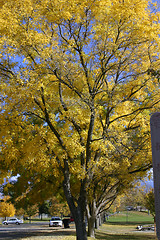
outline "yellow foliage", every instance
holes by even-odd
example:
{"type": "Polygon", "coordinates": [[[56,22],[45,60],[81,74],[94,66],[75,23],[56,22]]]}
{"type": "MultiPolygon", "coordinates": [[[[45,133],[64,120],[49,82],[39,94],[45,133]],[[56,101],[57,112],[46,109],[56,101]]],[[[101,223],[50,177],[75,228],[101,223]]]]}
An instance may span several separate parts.
{"type": "Polygon", "coordinates": [[[159,35],[160,31],[159,22],[159,13],[150,11],[149,4],[153,5],[149,0],[127,0],[123,1],[115,0],[46,0],[42,1],[30,0],[7,0],[0,3],[1,14],[0,19],[0,32],[1,36],[0,43],[0,74],[1,78],[0,95],[1,100],[0,111],[0,129],[1,157],[0,161],[2,172],[6,173],[8,169],[15,173],[27,171],[31,179],[35,179],[36,183],[40,182],[42,177],[49,180],[54,175],[55,184],[61,183],[65,178],[65,171],[69,171],[69,176],[74,190],[76,185],[80,188],[81,181],[86,180],[86,188],[91,195],[95,181],[99,181],[98,192],[103,191],[99,184],[111,186],[119,182],[124,186],[145,173],[134,174],[132,172],[151,167],[151,159],[149,127],[150,114],[160,108],[159,99],[160,90],[159,85],[159,56],[160,46],[159,35]]]}
{"type": "Polygon", "coordinates": [[[15,210],[14,205],[6,201],[9,200],[9,197],[6,196],[1,200],[0,205],[0,216],[3,217],[10,217],[14,216],[15,212],[15,210]]]}

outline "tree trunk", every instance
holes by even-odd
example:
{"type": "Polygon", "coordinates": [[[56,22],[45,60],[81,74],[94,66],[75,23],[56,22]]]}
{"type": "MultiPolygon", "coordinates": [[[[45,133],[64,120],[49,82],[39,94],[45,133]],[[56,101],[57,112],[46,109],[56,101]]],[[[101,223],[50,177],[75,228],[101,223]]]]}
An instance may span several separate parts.
{"type": "Polygon", "coordinates": [[[86,206],[86,194],[85,185],[85,181],[81,182],[81,189],[79,195],[78,201],[75,203],[78,205],[75,205],[71,191],[70,186],[70,181],[69,172],[67,168],[68,167],[66,167],[64,177],[63,186],[66,199],[69,206],[70,210],[75,222],[76,230],[76,234],[77,240],[87,240],[87,235],[85,218],[86,206]]]}
{"type": "Polygon", "coordinates": [[[106,223],[106,213],[104,211],[103,216],[103,223],[106,223]]]}
{"type": "Polygon", "coordinates": [[[95,238],[95,222],[96,218],[92,216],[88,218],[88,236],[91,237],[95,238]]]}
{"type": "Polygon", "coordinates": [[[82,195],[78,202],[78,205],[74,211],[73,213],[72,211],[72,215],[76,217],[74,217],[76,228],[76,232],[77,240],[87,240],[87,235],[86,226],[85,215],[86,207],[85,200],[84,202],[85,197],[82,197],[82,195]]]}
{"type": "Polygon", "coordinates": [[[86,222],[85,219],[85,212],[84,205],[85,207],[85,202],[80,201],[79,203],[78,201],[78,206],[76,207],[72,205],[69,204],[70,209],[75,222],[76,230],[76,234],[77,240],[87,240],[86,222]]]}
{"type": "Polygon", "coordinates": [[[102,226],[102,216],[103,215],[99,214],[99,226],[102,226]]]}
{"type": "Polygon", "coordinates": [[[95,229],[99,229],[99,216],[97,216],[95,220],[95,229]]]}
{"type": "Polygon", "coordinates": [[[79,220],[81,219],[78,220],[78,218],[76,222],[75,220],[76,230],[76,234],[77,238],[75,239],[80,240],[87,240],[87,239],[86,224],[84,220],[83,219],[79,220]]]}
{"type": "Polygon", "coordinates": [[[95,226],[96,222],[97,210],[96,203],[95,199],[93,199],[92,204],[88,204],[86,210],[87,217],[88,221],[88,236],[93,237],[95,237],[95,226]]]}

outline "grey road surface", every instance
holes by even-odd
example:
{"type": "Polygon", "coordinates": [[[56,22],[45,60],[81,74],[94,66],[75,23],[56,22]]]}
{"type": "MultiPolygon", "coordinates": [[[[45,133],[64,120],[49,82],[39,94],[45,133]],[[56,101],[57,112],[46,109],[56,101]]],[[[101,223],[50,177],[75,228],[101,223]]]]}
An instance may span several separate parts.
{"type": "Polygon", "coordinates": [[[68,228],[70,229],[66,229],[59,227],[49,227],[48,223],[44,222],[45,223],[33,223],[29,224],[13,225],[0,225],[0,240],[15,240],[22,239],[28,237],[42,236],[46,237],[51,236],[56,239],[57,236],[71,235],[75,233],[75,231],[74,227],[68,228]]]}

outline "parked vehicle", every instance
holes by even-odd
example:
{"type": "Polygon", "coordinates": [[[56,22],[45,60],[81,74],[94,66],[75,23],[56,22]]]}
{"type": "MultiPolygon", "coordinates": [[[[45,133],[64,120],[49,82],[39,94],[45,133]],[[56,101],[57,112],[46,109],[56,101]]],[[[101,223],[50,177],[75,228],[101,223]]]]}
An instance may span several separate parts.
{"type": "Polygon", "coordinates": [[[154,225],[142,225],[144,226],[140,225],[136,227],[137,230],[142,231],[150,230],[153,231],[155,230],[154,225]]]}
{"type": "Polygon", "coordinates": [[[62,227],[62,221],[60,217],[52,217],[49,223],[49,227],[54,227],[52,226],[57,227],[59,227],[57,226],[62,227]]]}
{"type": "Polygon", "coordinates": [[[70,222],[74,222],[74,220],[72,216],[70,218],[70,222]]]}
{"type": "Polygon", "coordinates": [[[70,225],[70,218],[64,218],[63,220],[64,228],[70,228],[69,223],[70,225]]]}
{"type": "Polygon", "coordinates": [[[134,209],[134,207],[130,206],[128,206],[127,205],[126,210],[131,211],[135,210],[134,209]]]}
{"type": "Polygon", "coordinates": [[[13,219],[9,219],[2,222],[2,224],[8,225],[9,224],[15,224],[19,225],[24,222],[22,221],[24,220],[21,220],[17,218],[11,218],[13,219]]]}

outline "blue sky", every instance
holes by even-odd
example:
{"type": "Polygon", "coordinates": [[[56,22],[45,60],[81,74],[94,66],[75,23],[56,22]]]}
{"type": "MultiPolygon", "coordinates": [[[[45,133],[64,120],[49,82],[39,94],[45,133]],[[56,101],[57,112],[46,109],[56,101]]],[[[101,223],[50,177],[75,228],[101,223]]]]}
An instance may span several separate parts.
{"type": "Polygon", "coordinates": [[[160,0],[152,0],[152,2],[157,2],[158,3],[159,11],[160,9],[160,0]]]}

